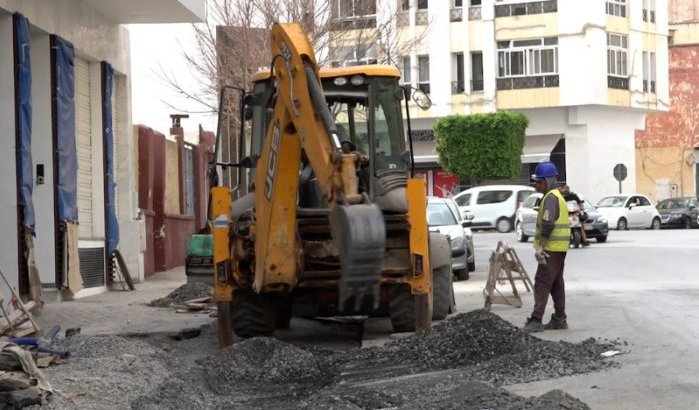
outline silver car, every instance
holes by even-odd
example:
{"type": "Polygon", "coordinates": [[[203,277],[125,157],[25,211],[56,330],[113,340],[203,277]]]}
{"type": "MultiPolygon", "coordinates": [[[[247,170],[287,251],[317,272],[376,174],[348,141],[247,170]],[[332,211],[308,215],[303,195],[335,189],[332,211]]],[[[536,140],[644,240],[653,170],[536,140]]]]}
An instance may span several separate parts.
{"type": "Polygon", "coordinates": [[[470,221],[465,221],[460,217],[457,206],[451,199],[447,198],[430,197],[428,200],[427,213],[427,220],[430,231],[440,232],[448,237],[451,245],[452,261],[452,272],[461,280],[465,280],[469,278],[469,249],[466,228],[470,227],[470,221]]]}

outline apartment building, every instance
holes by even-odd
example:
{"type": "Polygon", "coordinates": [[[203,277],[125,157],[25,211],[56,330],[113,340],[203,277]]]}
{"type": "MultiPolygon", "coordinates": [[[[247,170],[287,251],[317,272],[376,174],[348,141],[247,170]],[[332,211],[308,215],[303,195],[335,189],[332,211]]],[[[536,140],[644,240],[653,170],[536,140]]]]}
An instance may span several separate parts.
{"type": "MultiPolygon", "coordinates": [[[[59,298],[59,290],[68,289],[75,298],[105,291],[111,278],[110,255],[119,248],[135,281],[143,277],[145,223],[138,210],[130,87],[131,66],[130,39],[126,24],[200,22],[205,18],[205,2],[200,0],[150,0],[146,2],[93,0],[0,0],[0,182],[0,230],[4,236],[0,254],[0,268],[22,296],[29,295],[29,271],[36,266],[48,299],[59,298]]],[[[10,293],[4,283],[0,283],[0,291],[9,298],[10,293]]]]}
{"type": "Polygon", "coordinates": [[[669,74],[671,109],[667,112],[649,114],[646,119],[646,130],[636,132],[636,174],[638,190],[656,201],[671,197],[698,195],[699,191],[699,133],[696,128],[699,123],[699,55],[699,2],[692,0],[669,0],[669,74]]]}
{"type": "MultiPolygon", "coordinates": [[[[530,118],[523,155],[522,183],[540,160],[550,159],[557,164],[563,180],[593,200],[618,191],[619,185],[612,173],[616,164],[625,164],[630,176],[622,183],[623,191],[636,190],[634,132],[644,128],[644,115],[650,111],[666,111],[669,106],[668,91],[667,0],[555,0],[537,1],[515,0],[336,0],[333,18],[356,21],[353,26],[342,25],[358,31],[374,30],[391,36],[355,49],[353,56],[344,53],[347,59],[388,61],[400,67],[405,82],[428,93],[433,103],[429,111],[411,110],[416,161],[428,179],[430,194],[444,195],[444,187],[455,185],[454,179],[438,167],[431,128],[435,119],[451,114],[468,114],[510,110],[522,112],[530,118]],[[387,57],[385,44],[409,42],[418,37],[417,43],[404,48],[393,47],[387,57]]],[[[342,44],[333,44],[334,49],[343,49],[342,44]]],[[[356,34],[351,41],[363,38],[356,34]]],[[[469,181],[460,181],[463,188],[469,181]]]]}

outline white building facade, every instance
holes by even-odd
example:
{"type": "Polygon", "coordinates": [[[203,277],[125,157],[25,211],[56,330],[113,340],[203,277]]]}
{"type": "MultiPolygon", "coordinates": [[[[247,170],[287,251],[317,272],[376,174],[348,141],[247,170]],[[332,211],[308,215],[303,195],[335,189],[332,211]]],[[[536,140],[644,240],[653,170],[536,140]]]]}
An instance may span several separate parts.
{"type": "MultiPolygon", "coordinates": [[[[614,165],[622,163],[630,174],[623,183],[623,191],[635,191],[635,160],[634,131],[644,128],[644,114],[650,111],[666,111],[668,107],[668,0],[554,0],[538,1],[514,0],[400,0],[376,0],[376,18],[380,27],[382,17],[388,16],[395,21],[395,33],[399,40],[422,36],[419,44],[396,60],[405,81],[428,92],[434,105],[427,111],[411,110],[417,160],[432,183],[439,169],[430,130],[435,119],[452,114],[468,114],[509,110],[522,112],[529,117],[523,159],[522,182],[539,161],[549,158],[557,164],[564,179],[576,190],[593,200],[618,191],[619,186],[613,175],[614,165]]],[[[440,194],[430,182],[430,194],[440,194]]]]}
{"type": "MultiPolygon", "coordinates": [[[[0,268],[13,286],[24,295],[28,294],[28,265],[34,260],[43,286],[48,292],[66,287],[70,274],[81,275],[74,281],[72,296],[79,297],[106,290],[110,277],[108,248],[119,248],[134,279],[143,278],[143,248],[145,229],[137,211],[136,183],[133,134],[131,121],[130,80],[131,67],[129,33],[123,24],[197,22],[205,18],[205,0],[151,0],[147,1],[75,0],[0,0],[0,96],[0,176],[0,229],[4,236],[0,254],[0,268]],[[33,234],[33,239],[26,241],[26,234],[33,234]]],[[[0,288],[8,298],[10,290],[1,282],[0,288]]]]}

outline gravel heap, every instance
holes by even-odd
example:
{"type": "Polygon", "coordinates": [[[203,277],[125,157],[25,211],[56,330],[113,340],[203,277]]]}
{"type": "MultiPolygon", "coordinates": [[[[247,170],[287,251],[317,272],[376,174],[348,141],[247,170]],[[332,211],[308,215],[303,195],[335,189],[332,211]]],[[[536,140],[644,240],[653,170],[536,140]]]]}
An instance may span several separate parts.
{"type": "Polygon", "coordinates": [[[149,304],[149,306],[158,307],[167,307],[188,301],[189,300],[202,297],[211,296],[213,292],[213,287],[208,284],[200,282],[194,282],[190,283],[187,283],[174,290],[169,294],[162,298],[152,300],[149,304]]]}
{"type": "Polygon", "coordinates": [[[57,392],[48,404],[35,410],[75,408],[79,409],[194,410],[220,408],[271,409],[328,409],[345,410],[390,408],[403,409],[494,409],[512,410],[539,409],[584,410],[588,408],[583,402],[560,391],[552,391],[538,397],[525,398],[505,391],[503,385],[600,370],[614,364],[613,360],[601,358],[599,354],[616,346],[611,342],[601,342],[590,339],[578,344],[544,341],[526,334],[493,314],[483,311],[475,311],[454,316],[434,326],[431,332],[420,333],[389,343],[382,347],[337,351],[311,347],[300,347],[271,338],[260,337],[243,340],[224,350],[216,349],[215,331],[209,327],[202,328],[203,336],[180,341],[162,336],[145,338],[79,335],[57,341],[56,347],[70,350],[72,355],[64,364],[44,369],[57,392]]]}
{"type": "Polygon", "coordinates": [[[598,341],[592,338],[578,344],[547,341],[531,336],[492,313],[482,310],[476,310],[468,313],[456,315],[435,325],[430,332],[418,333],[406,338],[390,342],[382,347],[362,349],[350,354],[336,355],[330,359],[334,364],[344,367],[345,371],[352,373],[360,372],[362,377],[367,377],[361,369],[372,368],[384,368],[384,376],[423,371],[457,368],[469,368],[476,379],[501,384],[511,384],[597,371],[608,367],[612,362],[601,357],[600,353],[613,348],[615,343],[598,341]]]}

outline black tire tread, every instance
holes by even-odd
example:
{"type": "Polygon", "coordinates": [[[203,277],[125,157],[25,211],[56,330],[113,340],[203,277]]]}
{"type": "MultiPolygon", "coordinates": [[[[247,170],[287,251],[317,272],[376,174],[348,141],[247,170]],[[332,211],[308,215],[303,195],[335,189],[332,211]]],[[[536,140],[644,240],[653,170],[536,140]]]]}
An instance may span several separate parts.
{"type": "Polygon", "coordinates": [[[389,292],[389,314],[394,333],[415,331],[415,308],[413,296],[408,285],[395,285],[390,287],[389,292]]]}
{"type": "Polygon", "coordinates": [[[264,295],[257,294],[251,290],[238,290],[234,292],[233,299],[231,303],[231,316],[233,323],[233,329],[236,335],[243,338],[248,338],[258,336],[271,336],[274,332],[277,318],[274,311],[274,307],[268,298],[264,295]]]}
{"type": "MultiPolygon", "coordinates": [[[[443,320],[448,314],[450,309],[451,303],[452,288],[453,284],[451,267],[447,265],[433,270],[433,309],[432,320],[443,320]]],[[[466,273],[468,276],[468,272],[466,269],[466,273]]]]}

